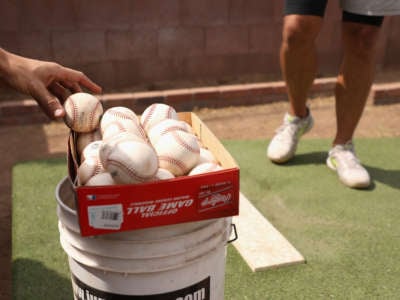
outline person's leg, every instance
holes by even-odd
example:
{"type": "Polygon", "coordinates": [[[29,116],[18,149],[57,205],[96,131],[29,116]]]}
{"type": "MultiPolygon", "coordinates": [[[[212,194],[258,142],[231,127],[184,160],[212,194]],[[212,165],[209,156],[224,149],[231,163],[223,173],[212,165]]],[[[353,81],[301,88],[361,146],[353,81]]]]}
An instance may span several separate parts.
{"type": "MultiPolygon", "coordinates": [[[[332,144],[344,144],[352,139],[357,125],[361,117],[370,89],[374,76],[375,60],[377,45],[377,41],[380,30],[380,23],[378,18],[378,23],[373,23],[377,18],[371,17],[365,17],[366,22],[361,22],[351,21],[354,16],[353,14],[344,13],[344,19],[342,25],[342,34],[344,53],[342,64],[339,73],[335,90],[336,104],[337,132],[332,144]],[[365,23],[371,20],[371,24],[365,23]]],[[[363,16],[356,15],[356,17],[363,18],[363,16]]]]}
{"type": "Polygon", "coordinates": [[[377,41],[383,17],[376,17],[357,15],[344,12],[343,17],[342,33],[344,48],[344,54],[342,63],[338,77],[335,91],[336,103],[337,132],[333,142],[333,147],[329,152],[327,163],[328,167],[336,171],[341,182],[350,187],[355,188],[367,188],[370,184],[370,177],[367,171],[361,164],[355,153],[354,146],[352,140],[356,127],[361,117],[374,76],[375,58],[377,45],[377,41]]]}
{"type": "Polygon", "coordinates": [[[313,119],[306,105],[308,93],[315,77],[317,66],[317,59],[315,41],[322,25],[322,19],[325,11],[327,0],[318,1],[312,0],[285,0],[285,14],[282,35],[282,42],[280,50],[280,59],[282,74],[286,84],[289,101],[289,108],[288,112],[284,117],[283,125],[278,128],[277,132],[269,144],[267,150],[267,157],[272,161],[276,163],[285,163],[294,156],[300,136],[310,130],[313,125],[313,119]]]}
{"type": "Polygon", "coordinates": [[[315,78],[317,67],[317,58],[315,41],[322,25],[322,18],[318,16],[306,15],[287,15],[284,19],[282,41],[280,52],[280,61],[282,74],[286,84],[289,102],[289,113],[294,116],[303,117],[307,115],[306,103],[309,90],[315,78]]]}

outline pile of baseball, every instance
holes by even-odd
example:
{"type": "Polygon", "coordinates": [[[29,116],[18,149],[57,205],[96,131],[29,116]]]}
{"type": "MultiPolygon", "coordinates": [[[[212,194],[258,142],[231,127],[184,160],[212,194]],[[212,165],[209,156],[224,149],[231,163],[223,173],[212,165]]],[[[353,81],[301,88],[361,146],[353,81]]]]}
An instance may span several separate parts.
{"type": "Polygon", "coordinates": [[[133,184],[170,179],[181,176],[188,176],[220,170],[223,169],[218,163],[211,151],[204,147],[187,122],[180,120],[177,113],[173,107],[160,103],[155,103],[147,107],[140,117],[130,108],[120,106],[110,108],[104,111],[101,103],[97,97],[87,93],[75,93],[65,101],[64,106],[66,113],[64,120],[67,126],[77,133],[76,148],[80,163],[77,171],[78,185],[94,186],[99,185],[133,184]]]}

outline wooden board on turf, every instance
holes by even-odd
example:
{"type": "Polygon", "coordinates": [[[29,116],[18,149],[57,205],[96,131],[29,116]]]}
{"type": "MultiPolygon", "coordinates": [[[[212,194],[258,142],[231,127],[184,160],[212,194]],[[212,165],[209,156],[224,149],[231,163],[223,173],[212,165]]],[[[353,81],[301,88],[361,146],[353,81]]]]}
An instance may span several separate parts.
{"type": "Polygon", "coordinates": [[[236,227],[238,238],[233,244],[243,258],[254,272],[277,267],[301,263],[305,262],[304,258],[296,248],[251,204],[251,202],[240,192],[239,207],[239,215],[233,217],[233,222],[236,227]]]}

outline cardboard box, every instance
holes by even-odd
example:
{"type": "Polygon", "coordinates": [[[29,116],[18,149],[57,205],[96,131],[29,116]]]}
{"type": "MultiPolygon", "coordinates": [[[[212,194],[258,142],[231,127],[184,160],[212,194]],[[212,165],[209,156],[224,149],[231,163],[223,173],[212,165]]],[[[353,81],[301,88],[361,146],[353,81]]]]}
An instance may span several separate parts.
{"type": "Polygon", "coordinates": [[[205,147],[211,151],[224,169],[216,172],[191,176],[183,176],[172,179],[140,184],[87,187],[77,185],[76,171],[79,164],[79,159],[75,148],[76,133],[71,132],[68,144],[68,166],[70,179],[75,184],[76,204],[82,237],[87,236],[159,226],[175,224],[238,215],[239,211],[239,166],[221,143],[209,129],[198,117],[194,112],[183,112],[178,115],[180,119],[189,123],[205,147]]]}

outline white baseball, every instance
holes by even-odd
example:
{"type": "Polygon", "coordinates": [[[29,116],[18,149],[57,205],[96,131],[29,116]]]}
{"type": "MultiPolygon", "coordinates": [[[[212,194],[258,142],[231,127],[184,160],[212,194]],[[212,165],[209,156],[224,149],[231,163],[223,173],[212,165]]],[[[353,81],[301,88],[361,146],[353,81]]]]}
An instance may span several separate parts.
{"type": "Polygon", "coordinates": [[[101,127],[102,135],[103,140],[107,140],[120,133],[125,132],[129,132],[139,137],[144,141],[147,141],[147,137],[145,132],[141,125],[134,121],[129,119],[122,119],[120,120],[115,120],[108,123],[107,126],[101,127]]]}
{"type": "Polygon", "coordinates": [[[88,186],[99,186],[114,185],[116,184],[110,173],[106,172],[102,172],[102,173],[97,174],[92,177],[87,181],[85,185],[88,186]]]}
{"type": "Polygon", "coordinates": [[[152,179],[158,170],[158,162],[157,155],[151,145],[141,142],[133,140],[122,140],[115,143],[110,147],[104,146],[105,151],[100,150],[101,160],[103,162],[103,166],[111,175],[115,181],[120,184],[130,184],[146,182],[152,179]]]}
{"type": "Polygon", "coordinates": [[[197,163],[199,158],[200,148],[196,137],[192,134],[179,130],[169,132],[163,135],[154,146],[157,153],[160,167],[168,170],[176,176],[181,176],[189,172],[197,163]]]}
{"type": "Polygon", "coordinates": [[[223,169],[221,166],[215,163],[209,162],[205,162],[207,163],[203,163],[199,164],[192,169],[188,174],[189,176],[207,173],[221,170],[223,169]]]}
{"type": "Polygon", "coordinates": [[[204,163],[207,162],[217,163],[217,160],[212,152],[208,149],[204,147],[200,147],[200,154],[198,164],[204,163]]]}
{"type": "Polygon", "coordinates": [[[137,116],[134,111],[126,107],[120,106],[115,106],[117,107],[112,107],[106,110],[103,115],[100,122],[100,126],[103,128],[107,127],[108,123],[115,121],[122,120],[131,120],[137,123],[141,122],[137,116]]]}
{"type": "Polygon", "coordinates": [[[85,185],[88,180],[94,176],[102,172],[104,172],[104,169],[100,161],[99,157],[92,156],[84,160],[80,165],[77,170],[78,179],[80,185],[85,185]]]}
{"type": "Polygon", "coordinates": [[[117,134],[109,139],[107,140],[103,140],[100,146],[99,153],[100,160],[103,165],[105,164],[105,161],[112,150],[116,144],[122,141],[134,141],[143,143],[144,142],[141,138],[134,134],[130,132],[122,132],[118,134],[117,134]]]}
{"type": "Polygon", "coordinates": [[[169,171],[165,169],[161,168],[160,167],[155,175],[154,181],[155,180],[163,180],[175,178],[175,176],[169,171]]]}
{"type": "Polygon", "coordinates": [[[101,140],[97,140],[88,144],[82,151],[80,155],[80,158],[81,162],[82,162],[88,158],[91,157],[98,157],[99,155],[99,150],[102,144],[102,142],[101,140]]]}
{"type": "Polygon", "coordinates": [[[162,121],[155,125],[149,130],[147,135],[150,142],[154,145],[155,145],[161,136],[166,133],[169,132],[176,130],[182,130],[188,132],[188,126],[189,126],[186,122],[178,120],[172,119],[166,119],[162,121]]]}
{"type": "Polygon", "coordinates": [[[168,105],[161,103],[154,103],[147,107],[144,111],[140,118],[140,122],[147,133],[150,129],[152,127],[158,123],[166,119],[172,119],[179,120],[176,110],[172,107],[168,105]]]}
{"type": "Polygon", "coordinates": [[[100,119],[103,113],[103,108],[101,103],[99,99],[92,95],[87,93],[80,92],[71,95],[67,98],[64,104],[65,113],[64,121],[68,127],[77,132],[89,132],[95,130],[99,125],[100,119]]]}
{"type": "Polygon", "coordinates": [[[77,136],[76,145],[78,154],[82,155],[83,150],[86,146],[92,142],[96,141],[100,141],[102,139],[100,130],[99,129],[95,129],[97,130],[85,133],[79,133],[77,136]]]}

